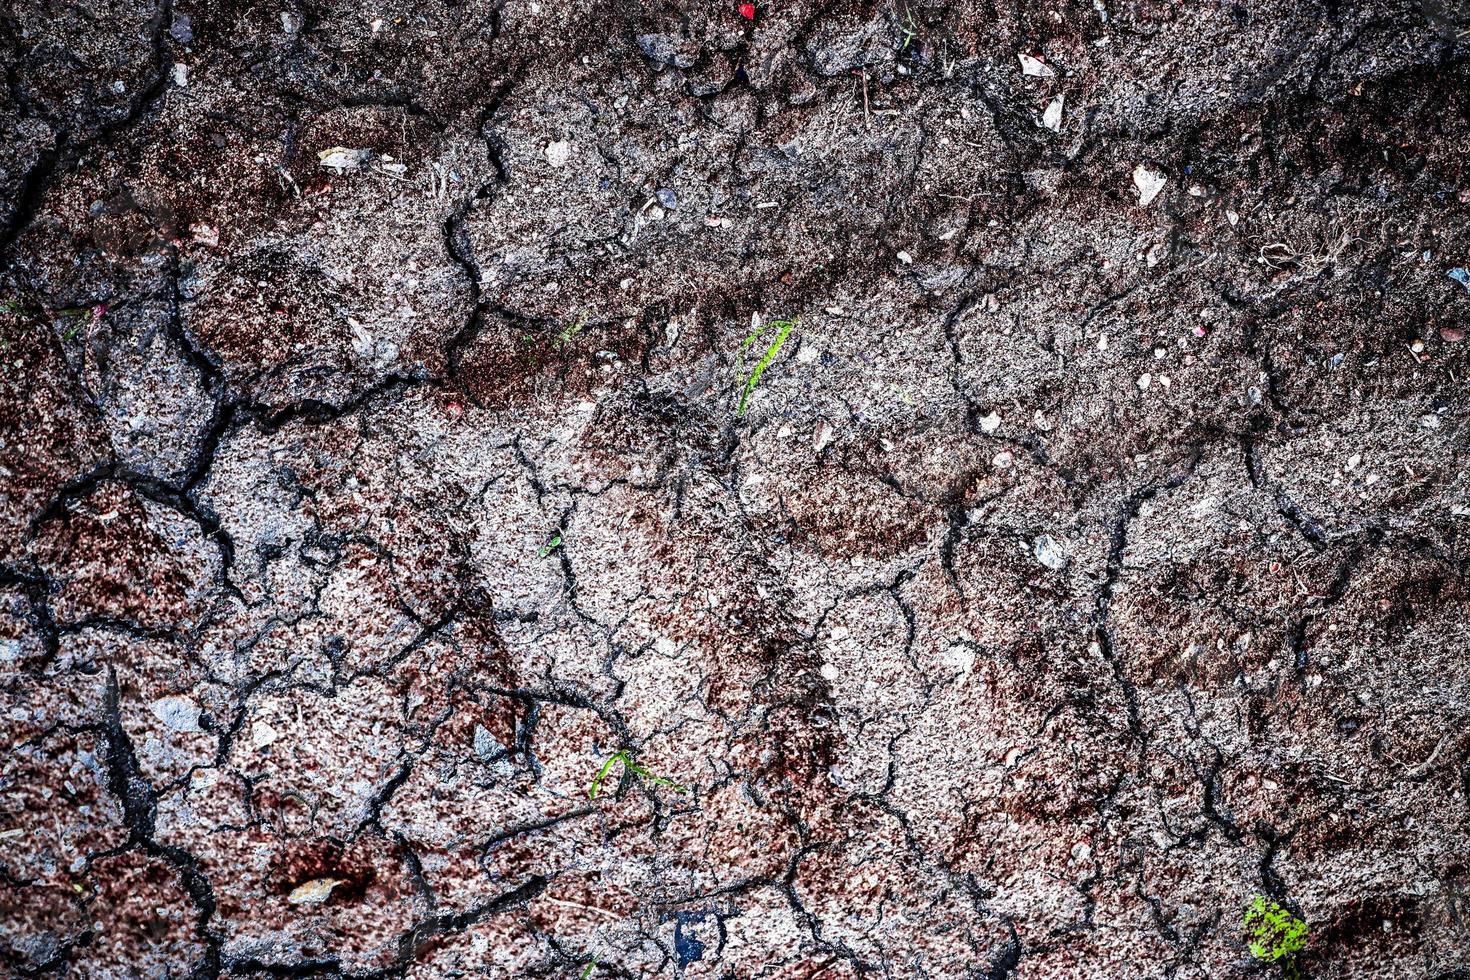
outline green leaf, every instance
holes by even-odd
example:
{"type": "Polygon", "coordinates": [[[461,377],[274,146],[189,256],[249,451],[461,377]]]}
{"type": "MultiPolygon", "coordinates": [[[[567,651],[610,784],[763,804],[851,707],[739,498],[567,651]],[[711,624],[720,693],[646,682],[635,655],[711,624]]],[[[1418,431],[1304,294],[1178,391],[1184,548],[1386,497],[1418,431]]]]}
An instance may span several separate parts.
{"type": "Polygon", "coordinates": [[[1308,927],[1306,923],[1279,904],[1260,895],[1255,895],[1244,915],[1243,925],[1247,934],[1248,946],[1252,954],[1259,959],[1275,962],[1294,955],[1304,949],[1307,943],[1308,927]]]}
{"type": "Polygon", "coordinates": [[[583,330],[587,320],[587,311],[583,310],[575,321],[570,323],[559,332],[556,338],[557,345],[563,345],[567,343],[576,336],[583,330]]]}
{"type": "Polygon", "coordinates": [[[595,800],[601,784],[614,763],[620,760],[626,760],[625,753],[620,750],[607,759],[593,779],[589,792],[589,799],[595,800]]]}
{"type": "Polygon", "coordinates": [[[614,763],[621,762],[626,772],[657,785],[667,786],[679,793],[688,793],[688,788],[668,778],[652,774],[644,767],[636,763],[627,750],[619,750],[605,761],[594,778],[589,791],[589,799],[596,799],[601,785],[614,763]]]}
{"type": "Polygon", "coordinates": [[[748,347],[772,327],[777,327],[777,335],[745,383],[737,408],[737,418],[743,417],[749,397],[755,389],[763,374],[778,354],[798,319],[773,321],[758,329],[748,336],[742,343],[737,357],[738,361],[748,347]]]}

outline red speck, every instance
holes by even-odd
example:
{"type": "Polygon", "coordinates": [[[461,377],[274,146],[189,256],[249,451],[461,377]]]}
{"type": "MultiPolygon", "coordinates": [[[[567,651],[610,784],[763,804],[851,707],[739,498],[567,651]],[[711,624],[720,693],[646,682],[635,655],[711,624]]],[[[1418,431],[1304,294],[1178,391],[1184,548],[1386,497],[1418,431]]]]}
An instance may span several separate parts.
{"type": "Polygon", "coordinates": [[[452,401],[446,404],[446,412],[452,417],[457,418],[461,417],[463,413],[463,409],[461,404],[457,402],[452,401]]]}
{"type": "Polygon", "coordinates": [[[750,21],[754,21],[756,12],[754,3],[745,3],[740,5],[739,12],[741,16],[750,21]]]}

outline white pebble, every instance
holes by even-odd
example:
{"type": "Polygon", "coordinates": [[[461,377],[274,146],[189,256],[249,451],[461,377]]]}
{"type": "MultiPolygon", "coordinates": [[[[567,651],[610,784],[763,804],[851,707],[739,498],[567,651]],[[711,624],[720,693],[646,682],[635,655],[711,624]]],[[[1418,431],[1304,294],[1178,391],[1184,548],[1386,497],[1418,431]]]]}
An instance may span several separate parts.
{"type": "Polygon", "coordinates": [[[1056,538],[1044,533],[1033,540],[1033,552],[1038,562],[1049,569],[1056,570],[1062,569],[1067,564],[1067,556],[1061,543],[1056,538]]]}
{"type": "Polygon", "coordinates": [[[1163,175],[1152,170],[1143,164],[1139,164],[1133,171],[1133,181],[1139,192],[1139,205],[1146,207],[1151,204],[1167,183],[1167,178],[1163,175]]]}

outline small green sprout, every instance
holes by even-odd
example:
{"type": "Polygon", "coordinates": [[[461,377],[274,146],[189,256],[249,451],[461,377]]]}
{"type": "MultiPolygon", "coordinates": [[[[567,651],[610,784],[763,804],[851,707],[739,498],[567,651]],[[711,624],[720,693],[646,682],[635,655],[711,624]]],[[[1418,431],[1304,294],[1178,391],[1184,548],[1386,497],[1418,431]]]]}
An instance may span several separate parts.
{"type": "Polygon", "coordinates": [[[918,37],[918,27],[913,16],[912,8],[906,8],[905,13],[905,20],[902,26],[904,37],[903,42],[900,49],[900,53],[906,51],[914,40],[918,37]]]}
{"type": "Polygon", "coordinates": [[[737,418],[743,417],[749,396],[753,393],[764,372],[778,354],[790,333],[797,323],[799,319],[771,321],[753,332],[743,341],[737,355],[737,371],[743,374],[743,356],[745,351],[759,338],[773,327],[777,329],[775,340],[771,343],[745,383],[737,407],[737,418]]]}
{"type": "Polygon", "coordinates": [[[592,781],[589,791],[589,799],[595,800],[603,781],[615,763],[621,763],[625,771],[656,785],[664,785],[680,793],[688,793],[687,788],[670,779],[652,774],[645,768],[637,764],[627,750],[619,750],[605,761],[592,781]]]}
{"type": "Polygon", "coordinates": [[[559,332],[555,340],[558,345],[564,345],[581,333],[585,326],[588,317],[587,310],[582,310],[576,321],[570,323],[559,332]]]}
{"type": "Polygon", "coordinates": [[[594,954],[590,961],[580,974],[580,980],[587,980],[591,975],[597,964],[597,958],[594,954]]]}
{"type": "Polygon", "coordinates": [[[1276,963],[1305,949],[1308,935],[1308,925],[1279,904],[1258,894],[1254,896],[1245,914],[1243,923],[1249,942],[1249,949],[1256,958],[1276,963]]]}
{"type": "Polygon", "coordinates": [[[544,558],[551,554],[554,550],[562,545],[563,541],[561,534],[557,531],[538,551],[538,557],[544,558]]]}

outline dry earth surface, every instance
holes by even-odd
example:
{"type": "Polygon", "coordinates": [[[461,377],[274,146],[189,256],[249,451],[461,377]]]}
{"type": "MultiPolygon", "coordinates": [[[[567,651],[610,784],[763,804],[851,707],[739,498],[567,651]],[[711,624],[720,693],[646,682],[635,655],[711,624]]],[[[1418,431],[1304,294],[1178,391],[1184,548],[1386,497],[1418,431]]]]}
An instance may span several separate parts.
{"type": "Polygon", "coordinates": [[[374,3],[6,0],[0,18],[0,303],[0,973],[84,978],[361,977],[1011,978],[1470,977],[1470,583],[1467,579],[1470,267],[1470,11],[1447,0],[768,1],[746,18],[733,0],[383,0],[374,3]],[[1259,893],[1308,922],[1309,946],[1291,968],[1251,956],[1241,914],[1259,893]],[[754,326],[797,318],[740,412],[741,390],[778,328],[743,346],[754,326]]]}

